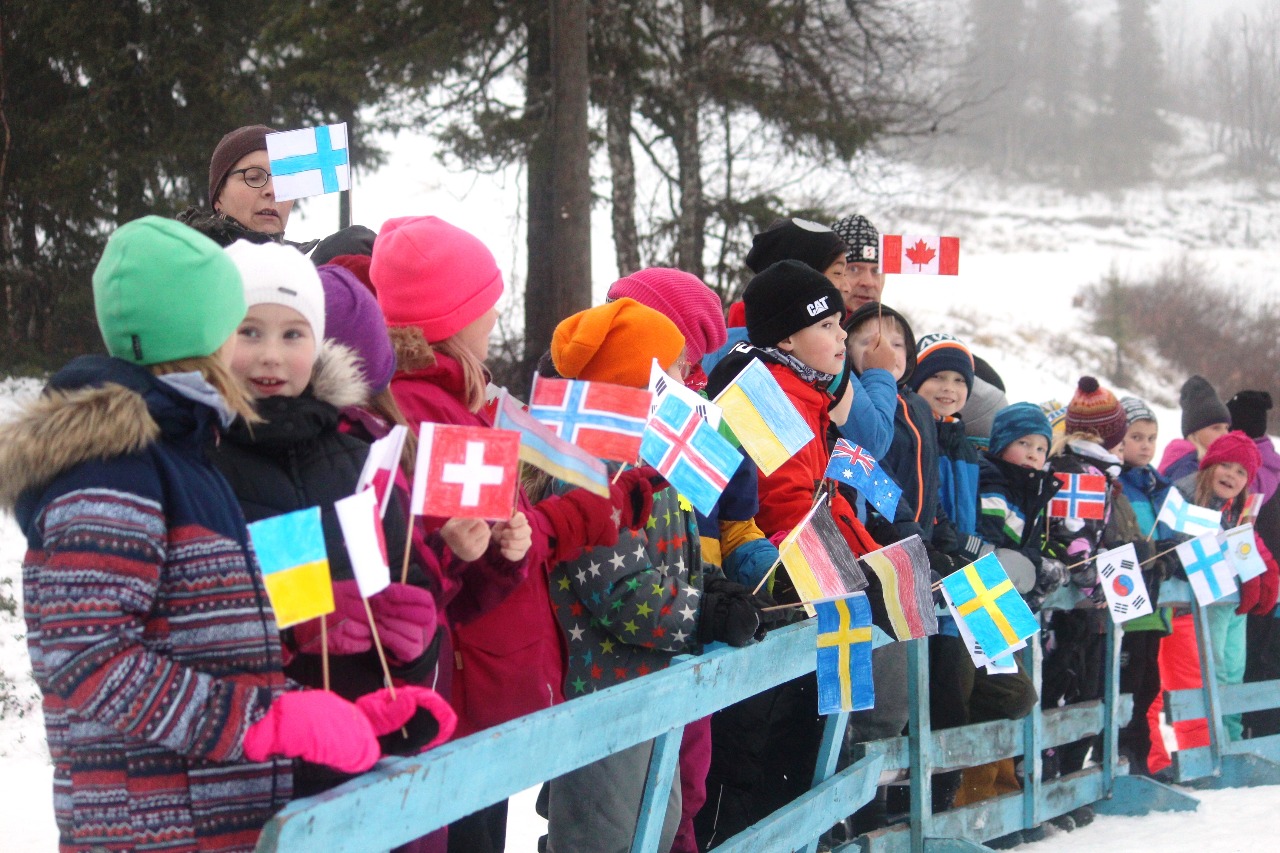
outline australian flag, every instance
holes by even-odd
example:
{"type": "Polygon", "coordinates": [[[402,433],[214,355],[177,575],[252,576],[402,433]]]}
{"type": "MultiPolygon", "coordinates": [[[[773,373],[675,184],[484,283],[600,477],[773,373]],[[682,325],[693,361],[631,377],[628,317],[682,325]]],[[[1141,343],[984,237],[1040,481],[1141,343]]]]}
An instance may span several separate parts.
{"type": "Polygon", "coordinates": [[[880,466],[873,455],[863,447],[843,439],[838,438],[824,476],[846,484],[857,490],[885,519],[893,520],[903,490],[880,466]]]}

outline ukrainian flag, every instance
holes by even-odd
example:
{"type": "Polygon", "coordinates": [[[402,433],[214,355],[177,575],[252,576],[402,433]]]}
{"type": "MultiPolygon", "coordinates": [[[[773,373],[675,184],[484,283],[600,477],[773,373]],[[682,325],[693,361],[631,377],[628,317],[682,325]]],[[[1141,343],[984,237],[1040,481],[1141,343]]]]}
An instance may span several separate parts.
{"type": "Polygon", "coordinates": [[[723,416],[740,444],[757,464],[765,477],[771,474],[814,438],[814,434],[763,362],[753,359],[714,401],[723,411],[723,416]]]}
{"type": "Polygon", "coordinates": [[[314,507],[255,522],[247,527],[263,574],[264,581],[279,629],[283,629],[332,612],[335,607],[319,507],[314,507]]]}

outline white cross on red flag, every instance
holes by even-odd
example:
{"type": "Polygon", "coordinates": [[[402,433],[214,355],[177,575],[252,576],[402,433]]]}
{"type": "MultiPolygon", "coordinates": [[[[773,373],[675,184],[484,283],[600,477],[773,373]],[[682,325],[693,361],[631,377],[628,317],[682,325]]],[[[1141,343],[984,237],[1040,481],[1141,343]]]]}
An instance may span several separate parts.
{"type": "Polygon", "coordinates": [[[472,517],[490,520],[501,520],[510,517],[513,511],[518,475],[520,437],[518,433],[486,427],[469,427],[423,423],[420,430],[413,488],[412,505],[414,514],[438,517],[472,517]]]}

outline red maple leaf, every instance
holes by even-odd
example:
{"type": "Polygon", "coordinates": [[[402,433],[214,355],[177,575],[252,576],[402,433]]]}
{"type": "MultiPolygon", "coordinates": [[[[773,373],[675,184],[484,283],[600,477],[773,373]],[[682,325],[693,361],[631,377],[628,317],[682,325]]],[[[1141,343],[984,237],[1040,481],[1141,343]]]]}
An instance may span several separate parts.
{"type": "Polygon", "coordinates": [[[914,245],[906,250],[905,254],[908,260],[916,265],[920,269],[929,264],[935,256],[936,252],[931,248],[922,240],[918,240],[914,245]]]}

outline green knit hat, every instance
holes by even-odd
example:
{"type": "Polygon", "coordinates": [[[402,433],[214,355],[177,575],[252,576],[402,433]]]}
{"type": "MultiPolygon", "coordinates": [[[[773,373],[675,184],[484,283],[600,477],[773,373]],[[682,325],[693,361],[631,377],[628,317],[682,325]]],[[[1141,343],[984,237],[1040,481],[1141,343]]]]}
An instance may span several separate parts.
{"type": "Polygon", "coordinates": [[[245,316],[246,306],[241,278],[235,264],[215,242],[186,225],[158,216],[147,216],[121,226],[110,238],[92,277],[97,321],[108,352],[113,356],[145,366],[185,358],[211,355],[225,342],[245,316]]]}

